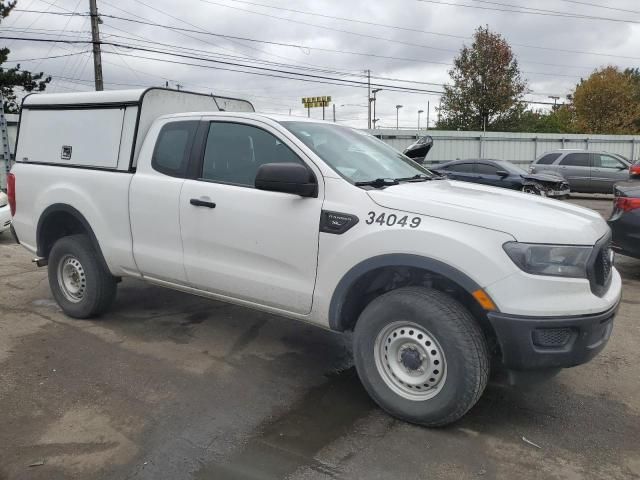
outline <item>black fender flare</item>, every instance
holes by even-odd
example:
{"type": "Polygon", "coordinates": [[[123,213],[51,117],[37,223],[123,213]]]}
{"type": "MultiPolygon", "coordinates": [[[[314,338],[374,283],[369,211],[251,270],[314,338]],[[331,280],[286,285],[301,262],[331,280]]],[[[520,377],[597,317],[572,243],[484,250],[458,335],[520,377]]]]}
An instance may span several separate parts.
{"type": "Polygon", "coordinates": [[[411,267],[423,269],[442,276],[457,284],[471,294],[482,287],[467,275],[456,268],[438,260],[423,256],[410,254],[385,254],[365,260],[351,268],[340,280],[332,295],[329,308],[328,319],[331,330],[340,331],[345,331],[345,321],[342,317],[343,307],[351,286],[367,273],[382,267],[411,267]]]}
{"type": "Polygon", "coordinates": [[[47,256],[43,249],[44,245],[43,236],[45,235],[43,227],[48,218],[53,214],[60,213],[65,213],[70,215],[76,219],[81,224],[88,235],[102,262],[106,265],[100,246],[91,226],[82,213],[73,207],[67,204],[57,203],[49,206],[43,211],[38,220],[36,231],[36,242],[37,254],[39,257],[46,258],[47,256]]]}

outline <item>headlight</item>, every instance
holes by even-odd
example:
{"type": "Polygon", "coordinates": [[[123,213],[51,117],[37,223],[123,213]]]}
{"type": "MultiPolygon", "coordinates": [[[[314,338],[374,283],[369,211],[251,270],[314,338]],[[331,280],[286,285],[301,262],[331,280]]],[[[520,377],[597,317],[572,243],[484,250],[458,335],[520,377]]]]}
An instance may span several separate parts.
{"type": "Polygon", "coordinates": [[[593,249],[592,247],[537,244],[531,244],[515,242],[507,242],[502,246],[506,253],[517,266],[529,274],[581,278],[587,278],[587,263],[593,249]]]}

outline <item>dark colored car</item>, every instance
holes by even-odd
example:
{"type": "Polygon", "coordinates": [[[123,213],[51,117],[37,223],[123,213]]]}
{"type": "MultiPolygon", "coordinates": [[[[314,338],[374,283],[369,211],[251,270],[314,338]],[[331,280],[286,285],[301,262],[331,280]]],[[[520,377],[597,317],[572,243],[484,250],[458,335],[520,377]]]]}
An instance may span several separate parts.
{"type": "Polygon", "coordinates": [[[452,179],[523,191],[527,193],[553,197],[566,197],[570,192],[568,183],[560,176],[548,173],[542,174],[530,174],[520,167],[507,161],[478,159],[458,160],[430,167],[430,169],[446,176],[452,179]]]}
{"type": "Polygon", "coordinates": [[[418,163],[423,164],[427,155],[431,149],[433,145],[433,138],[428,135],[421,137],[415,142],[408,147],[403,151],[404,154],[418,163]]]}
{"type": "Polygon", "coordinates": [[[619,182],[614,187],[614,208],[611,216],[608,222],[612,230],[612,249],[617,252],[631,257],[640,258],[640,182],[636,181],[619,182]]]}

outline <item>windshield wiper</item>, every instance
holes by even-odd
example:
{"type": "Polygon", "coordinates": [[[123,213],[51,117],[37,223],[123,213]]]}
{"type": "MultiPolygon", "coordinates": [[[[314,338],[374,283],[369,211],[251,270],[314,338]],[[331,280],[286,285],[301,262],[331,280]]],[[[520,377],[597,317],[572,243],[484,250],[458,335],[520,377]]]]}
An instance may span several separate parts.
{"type": "Polygon", "coordinates": [[[387,186],[398,185],[399,183],[398,179],[386,178],[379,178],[369,181],[365,181],[355,182],[355,186],[371,186],[375,188],[382,188],[387,186]]]}
{"type": "Polygon", "coordinates": [[[417,174],[411,177],[397,178],[393,179],[399,182],[402,181],[410,181],[414,182],[419,181],[425,181],[430,180],[433,178],[425,174],[417,174]]]}

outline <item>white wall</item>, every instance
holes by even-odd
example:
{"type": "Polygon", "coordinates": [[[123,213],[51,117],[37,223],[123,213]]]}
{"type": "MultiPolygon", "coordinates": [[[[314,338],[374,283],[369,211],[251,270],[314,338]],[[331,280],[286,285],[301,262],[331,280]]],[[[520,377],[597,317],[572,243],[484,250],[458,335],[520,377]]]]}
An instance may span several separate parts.
{"type": "Polygon", "coordinates": [[[578,148],[596,151],[605,151],[622,154],[628,158],[636,160],[640,157],[640,136],[624,135],[596,135],[492,132],[423,130],[419,132],[410,130],[377,129],[368,131],[400,151],[415,141],[418,136],[431,135],[434,140],[434,145],[427,157],[427,162],[439,162],[471,158],[490,158],[510,161],[520,164],[528,164],[540,155],[548,151],[563,148],[578,148]]]}

